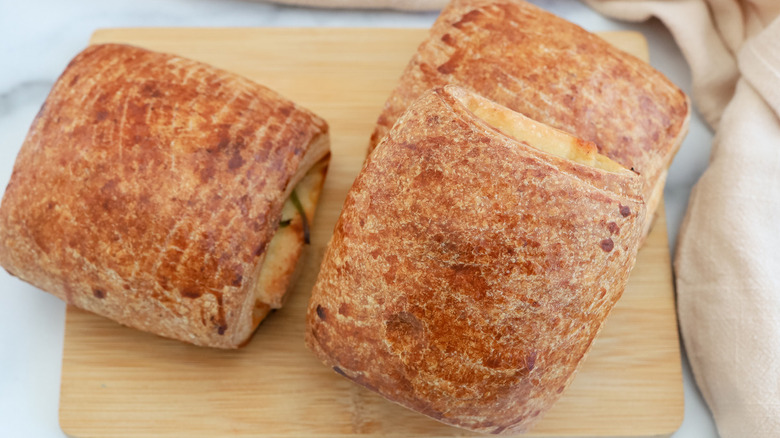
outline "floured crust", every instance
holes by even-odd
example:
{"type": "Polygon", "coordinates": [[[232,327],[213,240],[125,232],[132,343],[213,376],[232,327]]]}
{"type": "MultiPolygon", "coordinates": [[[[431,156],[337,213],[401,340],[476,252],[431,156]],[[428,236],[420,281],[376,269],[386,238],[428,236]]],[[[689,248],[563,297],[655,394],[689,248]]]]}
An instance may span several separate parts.
{"type": "Polygon", "coordinates": [[[665,172],[688,130],[690,104],[686,95],[659,72],[644,62],[614,47],[594,34],[521,0],[456,0],[444,9],[406,68],[396,88],[388,99],[371,138],[369,152],[375,147],[412,102],[429,89],[451,83],[467,88],[527,116],[597,145],[601,153],[624,166],[635,170],[643,177],[643,192],[650,216],[656,210],[665,181],[665,172]]]}
{"type": "Polygon", "coordinates": [[[529,429],[562,394],[624,289],[635,258],[645,210],[640,194],[641,180],[629,170],[607,171],[580,164],[517,141],[476,117],[459,90],[448,87],[424,95],[404,115],[367,160],[346,199],[312,294],[307,316],[306,344],[319,358],[338,373],[398,403],[451,425],[485,433],[516,433],[529,429]]]}
{"type": "Polygon", "coordinates": [[[243,344],[251,335],[256,273],[278,224],[286,196],[310,167],[328,155],[327,125],[322,119],[264,87],[236,75],[194,61],[124,45],[108,44],[88,47],[71,62],[54,87],[37,116],[20,151],[0,209],[0,262],[10,273],[73,304],[136,328],[200,345],[229,348],[243,344]]]}

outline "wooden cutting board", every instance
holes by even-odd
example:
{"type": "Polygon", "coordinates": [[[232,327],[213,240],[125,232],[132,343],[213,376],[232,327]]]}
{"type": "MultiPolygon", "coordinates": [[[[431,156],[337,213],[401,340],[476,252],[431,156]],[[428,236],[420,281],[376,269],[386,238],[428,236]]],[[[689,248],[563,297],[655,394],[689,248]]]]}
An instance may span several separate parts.
{"type": "MultiPolygon", "coordinates": [[[[331,127],[333,157],[301,277],[286,306],[266,319],[247,348],[236,351],[222,351],[196,347],[139,332],[71,307],[67,309],[59,422],[68,435],[83,437],[342,436],[364,435],[441,436],[473,435],[404,409],[341,377],[317,361],[303,346],[304,310],[327,243],[349,187],[360,168],[373,125],[387,96],[427,30],[415,29],[278,29],[106,29],[94,33],[92,43],[123,42],[193,58],[236,72],[276,90],[327,119],[331,127]]],[[[667,436],[679,427],[683,416],[682,375],[666,226],[663,211],[640,254],[628,287],[569,390],[534,430],[533,435],[592,436],[667,436]]],[[[646,60],[646,42],[639,33],[603,33],[605,39],[646,60]]]]}

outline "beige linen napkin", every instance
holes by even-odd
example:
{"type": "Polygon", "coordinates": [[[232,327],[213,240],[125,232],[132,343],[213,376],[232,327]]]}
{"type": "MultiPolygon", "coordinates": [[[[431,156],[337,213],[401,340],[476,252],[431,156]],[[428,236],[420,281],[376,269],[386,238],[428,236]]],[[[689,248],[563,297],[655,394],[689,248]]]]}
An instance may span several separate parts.
{"type": "Polygon", "coordinates": [[[273,2],[293,5],[308,6],[324,8],[349,8],[372,9],[385,9],[414,10],[423,11],[440,9],[448,3],[448,0],[269,0],[273,2]]]}
{"type": "Polygon", "coordinates": [[[591,5],[605,14],[628,20],[642,20],[655,15],[668,26],[691,66],[695,86],[694,98],[700,110],[716,131],[710,165],[692,191],[688,210],[679,234],[675,265],[679,319],[686,350],[698,384],[713,413],[720,434],[724,437],[780,437],[780,119],[780,17],[780,0],[739,1],[735,0],[627,1],[587,0],[591,5]]]}

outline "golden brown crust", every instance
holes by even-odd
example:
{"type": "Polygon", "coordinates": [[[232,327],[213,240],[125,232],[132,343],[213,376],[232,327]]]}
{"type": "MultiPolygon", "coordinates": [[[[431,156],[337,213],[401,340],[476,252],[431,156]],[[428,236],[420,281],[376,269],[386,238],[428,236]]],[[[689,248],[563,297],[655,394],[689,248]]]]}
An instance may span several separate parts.
{"type": "Polygon", "coordinates": [[[528,429],[560,397],[625,286],[635,259],[644,211],[638,176],[628,171],[610,172],[569,161],[512,139],[475,117],[457,94],[463,92],[449,87],[423,95],[404,115],[368,159],[348,195],[324,259],[308,308],[306,345],[333,370],[395,402],[452,425],[487,433],[514,433],[528,429]]]}
{"type": "Polygon", "coordinates": [[[656,210],[665,181],[665,172],[687,131],[690,108],[688,97],[659,72],[644,62],[614,47],[594,34],[521,0],[456,0],[444,9],[404,72],[397,87],[388,99],[372,136],[369,151],[379,142],[411,103],[429,89],[449,83],[460,85],[536,120],[597,144],[600,152],[626,167],[635,169],[644,178],[644,195],[650,215],[656,210]]]}
{"type": "Polygon", "coordinates": [[[302,163],[318,161],[327,154],[327,142],[324,150],[312,150],[311,145],[328,134],[324,120],[264,87],[236,75],[194,61],[124,45],[108,44],[89,47],[75,58],[60,77],[37,116],[20,151],[0,209],[0,262],[9,272],[77,306],[140,329],[201,345],[232,348],[246,341],[251,334],[255,274],[278,223],[286,193],[304,171],[302,163]]]}

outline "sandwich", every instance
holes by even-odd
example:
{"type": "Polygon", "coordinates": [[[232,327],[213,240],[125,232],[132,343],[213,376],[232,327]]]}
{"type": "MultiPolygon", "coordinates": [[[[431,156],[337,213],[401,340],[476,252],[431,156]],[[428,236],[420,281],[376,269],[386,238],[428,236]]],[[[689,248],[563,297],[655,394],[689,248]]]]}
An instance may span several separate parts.
{"type": "Polygon", "coordinates": [[[447,424],[479,432],[509,434],[529,430],[564,392],[626,285],[638,249],[645,212],[640,176],[598,152],[595,145],[533,120],[460,87],[449,85],[426,93],[407,110],[369,156],[347,196],[308,305],[305,334],[307,347],[333,371],[399,404],[447,424]]]}
{"type": "Polygon", "coordinates": [[[9,273],[74,305],[134,328],[202,346],[234,348],[244,345],[269,311],[281,307],[294,276],[295,266],[304,248],[330,158],[328,127],[323,119],[265,87],[230,72],[184,58],[125,45],[105,44],[89,47],[75,57],[60,76],[35,119],[20,150],[0,208],[0,263],[9,273]]]}

